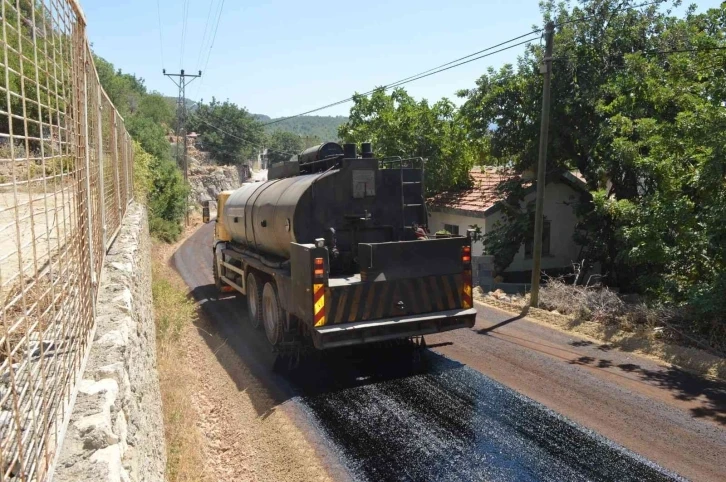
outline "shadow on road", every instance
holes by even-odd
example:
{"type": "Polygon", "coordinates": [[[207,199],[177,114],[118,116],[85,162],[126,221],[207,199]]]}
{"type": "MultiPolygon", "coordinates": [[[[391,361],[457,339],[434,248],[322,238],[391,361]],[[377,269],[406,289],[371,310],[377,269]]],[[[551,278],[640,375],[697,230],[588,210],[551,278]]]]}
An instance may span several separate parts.
{"type": "Polygon", "coordinates": [[[726,383],[707,379],[694,375],[676,367],[670,367],[666,369],[654,370],[644,368],[639,365],[630,363],[614,365],[611,360],[597,358],[589,356],[582,356],[569,363],[592,366],[600,368],[615,368],[628,373],[636,374],[641,380],[673,392],[676,399],[684,401],[695,401],[701,405],[691,409],[691,413],[694,417],[712,420],[722,425],[726,425],[726,383]]]}
{"type": "Polygon", "coordinates": [[[296,396],[318,396],[360,386],[400,379],[425,373],[436,373],[461,367],[460,363],[452,361],[427,349],[422,349],[408,342],[346,347],[322,351],[312,350],[301,357],[299,367],[288,369],[287,359],[279,357],[271,348],[262,329],[254,329],[248,321],[246,301],[243,296],[227,295],[220,296],[214,285],[202,285],[192,290],[190,294],[200,305],[202,312],[197,328],[200,334],[240,391],[245,391],[249,384],[249,377],[240,366],[240,361],[272,395],[272,400],[268,397],[254,398],[255,390],[247,391],[258,414],[264,417],[278,405],[296,396]],[[232,350],[224,350],[223,344],[232,350]]]}
{"type": "Polygon", "coordinates": [[[477,333],[482,334],[487,334],[492,331],[496,330],[496,329],[509,324],[513,322],[524,318],[527,314],[520,314],[520,315],[507,319],[490,327],[484,328],[477,330],[477,333]]]}

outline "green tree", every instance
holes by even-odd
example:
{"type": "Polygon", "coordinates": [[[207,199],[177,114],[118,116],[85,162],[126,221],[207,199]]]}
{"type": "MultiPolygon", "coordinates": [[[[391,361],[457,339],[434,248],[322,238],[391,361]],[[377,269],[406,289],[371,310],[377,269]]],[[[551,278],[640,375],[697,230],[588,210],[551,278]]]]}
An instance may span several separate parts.
{"type": "Polygon", "coordinates": [[[134,140],[134,153],[135,165],[134,176],[135,194],[138,200],[147,203],[149,210],[149,224],[151,233],[156,237],[167,242],[175,241],[181,233],[181,222],[184,216],[189,188],[183,178],[181,171],[171,157],[166,132],[174,118],[173,111],[164,97],[157,93],[148,93],[141,79],[114,69],[114,65],[97,56],[95,60],[102,86],[116,108],[125,118],[125,126],[134,140]]]}
{"type": "Polygon", "coordinates": [[[274,131],[269,137],[267,142],[268,150],[267,156],[270,163],[275,163],[287,161],[292,155],[300,153],[305,147],[304,141],[299,135],[288,132],[280,131],[274,131]]]}
{"type": "MultiPolygon", "coordinates": [[[[710,50],[726,46],[726,11],[721,7],[696,16],[690,8],[682,19],[656,7],[633,8],[637,3],[599,0],[572,7],[570,3],[543,3],[544,20],[554,19],[557,24],[552,82],[552,104],[547,169],[550,174],[560,169],[579,169],[593,193],[576,206],[581,220],[576,237],[604,267],[610,281],[625,290],[634,289],[674,303],[689,303],[709,316],[724,308],[723,293],[726,244],[723,223],[725,190],[724,137],[726,80],[720,68],[726,59],[722,50],[710,50]]],[[[521,171],[534,165],[539,139],[539,114],[542,80],[538,70],[543,47],[533,44],[514,66],[488,71],[471,90],[459,93],[466,99],[461,111],[473,136],[488,137],[488,160],[521,171]]],[[[509,218],[509,227],[518,233],[526,229],[519,215],[509,218]]],[[[508,194],[517,197],[517,186],[509,186],[508,194]]],[[[509,205],[517,205],[506,194],[509,205]]]]}
{"type": "Polygon", "coordinates": [[[152,119],[139,115],[131,115],[126,121],[126,127],[131,137],[139,142],[145,151],[161,159],[170,159],[170,144],[166,137],[167,128],[162,124],[156,123],[152,119]]]}
{"type": "Polygon", "coordinates": [[[141,97],[138,104],[138,109],[135,114],[148,119],[159,125],[172,126],[175,120],[175,113],[174,111],[164,96],[157,92],[153,92],[141,97]]]}
{"type": "Polygon", "coordinates": [[[54,52],[54,60],[61,71],[71,71],[73,66],[73,53],[67,32],[59,31],[57,22],[46,9],[36,2],[23,1],[3,9],[2,23],[7,25],[7,44],[3,61],[3,74],[7,76],[2,82],[5,87],[0,97],[0,133],[9,134],[12,128],[13,137],[22,138],[25,149],[32,152],[40,149],[38,138],[48,139],[61,137],[63,118],[55,110],[61,113],[67,112],[69,108],[67,97],[72,90],[71,76],[51,76],[47,69],[43,67],[43,52],[50,51],[54,52]],[[36,65],[34,53],[37,49],[38,55],[36,65]],[[39,103],[53,108],[40,107],[39,103]],[[41,133],[40,123],[45,124],[41,133]]]}
{"type": "Polygon", "coordinates": [[[164,241],[171,242],[175,241],[181,233],[181,222],[185,214],[186,203],[189,192],[189,187],[185,182],[181,172],[176,164],[171,160],[152,157],[149,164],[149,170],[151,174],[150,187],[148,198],[148,203],[150,215],[150,231],[164,241]]]}
{"type": "Polygon", "coordinates": [[[430,106],[426,100],[416,101],[401,88],[397,88],[389,95],[382,89],[375,91],[370,97],[357,94],[353,96],[354,104],[350,112],[349,121],[339,127],[339,137],[346,143],[372,142],[377,155],[381,157],[397,156],[406,157],[422,157],[426,159],[426,185],[429,193],[466,185],[470,182],[469,171],[473,165],[476,156],[475,143],[469,141],[464,124],[454,104],[447,99],[443,99],[430,106]]]}
{"type": "MultiPolygon", "coordinates": [[[[265,127],[266,132],[270,134],[276,131],[284,131],[299,135],[303,137],[314,137],[320,140],[318,144],[322,142],[334,142],[338,141],[338,129],[340,125],[346,122],[349,118],[342,116],[321,116],[307,115],[293,118],[278,122],[265,127]]],[[[264,115],[254,114],[255,119],[264,124],[276,120],[264,115]]]]}
{"type": "Polygon", "coordinates": [[[137,111],[141,102],[143,97],[147,94],[147,90],[144,84],[144,80],[134,75],[123,73],[120,69],[116,70],[113,64],[94,54],[94,61],[100,82],[109,98],[121,115],[125,118],[137,111]]]}
{"type": "Polygon", "coordinates": [[[262,127],[247,110],[228,101],[220,102],[213,98],[209,104],[200,104],[198,108],[190,117],[188,124],[190,131],[195,131],[200,134],[199,140],[204,150],[208,151],[213,159],[220,164],[241,164],[257,155],[264,140],[264,132],[262,127]]]}

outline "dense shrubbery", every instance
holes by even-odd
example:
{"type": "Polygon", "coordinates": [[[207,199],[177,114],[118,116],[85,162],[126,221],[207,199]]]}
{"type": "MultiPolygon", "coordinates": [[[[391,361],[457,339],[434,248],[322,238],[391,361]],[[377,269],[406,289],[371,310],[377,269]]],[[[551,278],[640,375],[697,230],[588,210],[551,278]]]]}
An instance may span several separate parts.
{"type": "MultiPolygon", "coordinates": [[[[322,116],[308,115],[293,118],[275,123],[265,127],[265,132],[269,135],[279,131],[295,134],[303,138],[317,139],[321,142],[336,142],[338,139],[338,127],[349,120],[344,116],[322,116]]],[[[275,120],[265,115],[257,114],[253,114],[254,118],[258,121],[264,124],[275,120]]]]}
{"type": "Polygon", "coordinates": [[[134,141],[135,162],[134,181],[135,196],[138,201],[147,203],[149,210],[149,225],[152,235],[166,242],[174,242],[181,233],[181,222],[185,214],[186,200],[189,190],[176,163],[171,158],[166,133],[174,117],[172,109],[164,97],[157,93],[148,93],[142,79],[114,70],[113,65],[101,58],[96,56],[95,61],[101,82],[108,96],[125,119],[126,126],[134,141]]]}
{"type": "Polygon", "coordinates": [[[140,202],[145,202],[149,209],[149,225],[151,233],[156,237],[166,242],[174,242],[181,233],[181,220],[184,215],[186,200],[189,190],[183,179],[181,172],[173,161],[152,155],[145,151],[138,141],[134,141],[135,158],[134,175],[134,184],[135,198],[140,202]]]}
{"type": "MultiPolygon", "coordinates": [[[[645,295],[650,304],[676,309],[704,328],[723,319],[726,308],[726,147],[726,78],[724,74],[726,5],[696,15],[691,8],[679,19],[658,4],[634,9],[638,2],[607,0],[574,3],[542,2],[544,20],[556,22],[548,155],[548,171],[578,169],[585,178],[592,194],[576,206],[581,220],[575,239],[589,252],[588,259],[602,264],[606,283],[625,292],[645,295]]],[[[488,160],[523,172],[537,161],[542,80],[539,68],[544,47],[534,42],[516,64],[490,70],[477,81],[476,88],[459,93],[465,100],[461,111],[472,137],[487,138],[488,160]]],[[[506,240],[529,229],[523,218],[521,184],[508,187],[503,204],[517,209],[508,216],[508,222],[487,237],[489,252],[505,252],[509,247],[506,240]]]]}

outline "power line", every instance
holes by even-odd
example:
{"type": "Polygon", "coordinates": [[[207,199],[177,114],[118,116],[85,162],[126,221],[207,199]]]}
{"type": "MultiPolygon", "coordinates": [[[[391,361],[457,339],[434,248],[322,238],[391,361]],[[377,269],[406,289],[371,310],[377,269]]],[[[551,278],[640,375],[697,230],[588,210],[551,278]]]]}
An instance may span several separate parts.
{"type": "MultiPolygon", "coordinates": [[[[449,70],[474,61],[526,44],[531,43],[535,38],[530,39],[484,54],[471,58],[471,55],[466,56],[467,60],[454,64],[450,62],[434,68],[406,78],[371,90],[360,95],[368,95],[380,90],[385,90],[402,85],[449,70]]],[[[348,102],[354,99],[354,95],[345,99],[314,109],[298,114],[291,116],[273,120],[261,125],[267,126],[309,114],[348,102]]],[[[497,45],[503,45],[512,41],[524,37],[519,35],[513,39],[497,45]]],[[[496,47],[494,46],[484,50],[485,51],[496,47]]]]}
{"type": "MultiPolygon", "coordinates": [[[[213,36],[212,36],[204,67],[204,71],[207,72],[207,69],[211,55],[212,50],[214,46],[217,34],[218,29],[220,22],[225,0],[221,0],[219,9],[216,15],[217,18],[214,30],[213,36]]],[[[199,91],[204,83],[204,77],[198,86],[195,91],[195,97],[198,95],[199,91]]],[[[211,9],[211,3],[210,6],[211,9]]]]}
{"type": "Polygon", "coordinates": [[[159,31],[160,45],[161,55],[162,67],[165,67],[164,55],[163,46],[163,41],[162,26],[160,8],[160,2],[161,1],[157,0],[157,11],[158,15],[159,31]]]}
{"type": "Polygon", "coordinates": [[[226,135],[244,142],[254,147],[261,149],[266,149],[270,151],[288,155],[296,155],[300,153],[294,152],[296,153],[284,151],[269,148],[250,140],[231,133],[205,120],[201,115],[196,118],[203,123],[216,130],[226,135]]]}
{"type": "Polygon", "coordinates": [[[188,20],[189,0],[185,0],[182,10],[183,18],[183,22],[181,42],[180,65],[180,69],[183,68],[183,64],[185,45],[186,33],[188,20]]]}
{"type": "MultiPolygon", "coordinates": [[[[529,36],[541,33],[545,29],[539,28],[522,34],[500,43],[446,63],[400,80],[368,91],[360,95],[369,95],[381,89],[386,90],[436,74],[465,64],[524,44],[530,42],[535,39],[530,39],[484,55],[478,55],[483,53],[529,36]],[[459,61],[470,59],[462,62],[459,61]]],[[[348,102],[354,99],[352,95],[351,97],[314,109],[298,114],[273,120],[262,125],[265,126],[274,124],[313,113],[348,102]]],[[[655,0],[632,6],[615,9],[613,13],[622,10],[629,10],[662,3],[666,0],[655,0]]],[[[566,24],[586,21],[598,16],[598,14],[594,14],[586,17],[564,21],[558,24],[555,24],[555,28],[566,24]]]]}
{"type": "MultiPolygon", "coordinates": [[[[296,153],[278,150],[269,148],[250,140],[231,133],[221,128],[216,125],[211,123],[204,119],[201,115],[197,114],[197,119],[212,128],[224,134],[232,137],[247,143],[252,146],[261,149],[266,149],[270,151],[277,152],[283,154],[291,155],[296,155],[300,153],[296,153]]],[[[198,107],[202,105],[200,102],[190,101],[191,102],[198,107]]],[[[214,118],[211,112],[206,112],[205,115],[214,118]]],[[[221,121],[221,119],[216,118],[215,121],[221,121]]]]}
{"type": "Polygon", "coordinates": [[[197,63],[197,67],[201,69],[201,62],[203,54],[204,46],[206,42],[208,29],[215,0],[210,0],[208,12],[203,35],[202,39],[200,43],[200,46],[197,63]]]}
{"type": "Polygon", "coordinates": [[[220,6],[214,31],[207,56],[207,61],[206,59],[204,71],[206,71],[216,39],[217,33],[219,26],[225,1],[226,0],[221,0],[220,6]]]}

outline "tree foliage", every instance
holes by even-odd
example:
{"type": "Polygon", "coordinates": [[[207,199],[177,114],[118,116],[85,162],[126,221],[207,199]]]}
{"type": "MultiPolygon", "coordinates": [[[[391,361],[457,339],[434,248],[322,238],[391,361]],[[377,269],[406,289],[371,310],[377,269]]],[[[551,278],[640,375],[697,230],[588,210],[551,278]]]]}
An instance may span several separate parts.
{"type": "Polygon", "coordinates": [[[446,98],[431,105],[426,100],[416,101],[403,88],[397,88],[388,94],[381,88],[369,96],[357,94],[353,96],[354,105],[351,109],[348,122],[339,127],[339,136],[344,143],[372,142],[377,157],[422,157],[426,159],[426,186],[429,193],[466,185],[470,182],[469,171],[474,164],[475,154],[475,143],[470,142],[463,122],[454,104],[446,98]]]}
{"type": "MultiPolygon", "coordinates": [[[[338,127],[349,120],[344,116],[320,116],[308,115],[306,116],[301,116],[279,122],[265,127],[265,131],[269,134],[279,131],[289,132],[304,137],[311,137],[319,139],[318,145],[321,142],[337,142],[338,138],[338,127]]],[[[265,115],[259,114],[253,114],[256,120],[265,123],[276,120],[265,115]]]]}
{"type": "Polygon", "coordinates": [[[275,131],[270,135],[266,144],[268,149],[267,158],[271,164],[287,161],[293,155],[300,153],[305,147],[304,140],[299,135],[288,132],[280,131],[275,131]]]}
{"type": "Polygon", "coordinates": [[[148,93],[144,85],[143,80],[115,69],[113,65],[100,57],[94,57],[102,86],[119,113],[124,117],[127,130],[134,140],[134,159],[135,163],[134,176],[135,196],[139,201],[147,203],[149,210],[149,223],[151,233],[158,238],[168,242],[175,241],[181,232],[181,222],[184,216],[189,189],[176,163],[171,159],[169,145],[166,134],[174,118],[173,111],[164,97],[157,93],[148,93]]]}
{"type": "Polygon", "coordinates": [[[188,123],[189,131],[195,131],[200,134],[199,141],[203,149],[209,152],[213,160],[221,164],[241,164],[255,157],[260,150],[265,140],[263,128],[246,109],[228,101],[220,102],[213,98],[209,104],[201,103],[191,116],[188,123]]]}
{"type": "MultiPolygon", "coordinates": [[[[47,69],[41,65],[36,65],[34,51],[42,52],[53,51],[55,61],[61,70],[70,70],[72,66],[72,51],[67,33],[58,28],[58,23],[45,8],[35,2],[24,1],[3,10],[2,22],[7,25],[8,32],[6,38],[7,44],[2,62],[4,67],[3,92],[0,96],[0,133],[8,135],[12,131],[14,138],[24,138],[23,146],[26,150],[35,151],[40,149],[39,137],[45,140],[61,137],[65,120],[64,115],[70,108],[65,93],[72,91],[72,80],[70,75],[50,75],[47,69]],[[42,133],[40,128],[42,122],[45,126],[42,133]],[[50,107],[40,107],[39,103],[50,107]]],[[[38,54],[38,64],[42,63],[42,57],[38,54]]],[[[2,136],[3,142],[8,137],[2,136]]]]}
{"type": "MultiPolygon", "coordinates": [[[[553,19],[559,26],[555,34],[552,97],[547,170],[577,169],[584,175],[593,195],[577,206],[581,221],[575,240],[586,246],[593,260],[602,262],[610,283],[616,283],[624,290],[636,290],[678,303],[688,302],[711,315],[724,308],[723,294],[726,268],[726,240],[723,220],[726,213],[726,130],[726,78],[723,71],[725,51],[713,49],[726,47],[726,10],[722,7],[697,15],[690,8],[684,18],[677,18],[656,6],[634,8],[635,1],[598,0],[581,4],[547,2],[542,5],[544,20],[553,19]]],[[[476,88],[459,93],[466,99],[461,111],[473,135],[487,138],[490,160],[520,172],[536,163],[542,78],[538,71],[543,47],[533,44],[515,65],[489,71],[478,80],[476,88]]],[[[516,232],[526,229],[510,219],[510,228],[516,232]]]]}

